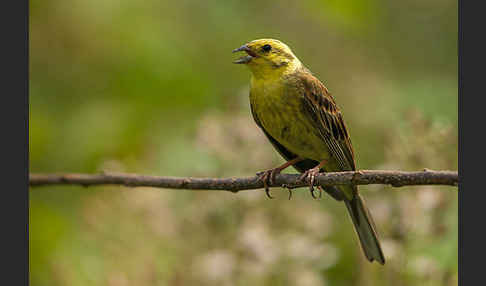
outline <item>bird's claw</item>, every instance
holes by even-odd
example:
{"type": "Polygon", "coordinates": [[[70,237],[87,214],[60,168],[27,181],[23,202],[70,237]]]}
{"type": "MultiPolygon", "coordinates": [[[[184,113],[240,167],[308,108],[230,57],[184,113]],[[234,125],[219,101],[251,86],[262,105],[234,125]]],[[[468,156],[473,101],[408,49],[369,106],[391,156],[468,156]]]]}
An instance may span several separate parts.
{"type": "Polygon", "coordinates": [[[304,172],[299,178],[300,181],[303,181],[307,179],[309,180],[309,189],[311,194],[314,199],[320,199],[322,196],[322,192],[319,188],[319,197],[316,197],[314,193],[314,187],[315,177],[319,174],[320,170],[320,168],[313,168],[304,172]]]}
{"type": "Polygon", "coordinates": [[[266,194],[268,198],[273,199],[273,198],[270,194],[270,190],[268,186],[268,182],[269,183],[272,185],[273,185],[275,180],[275,176],[281,172],[281,169],[277,168],[273,168],[275,169],[272,169],[260,172],[256,174],[263,183],[265,191],[266,194]]]}
{"type": "Polygon", "coordinates": [[[282,187],[287,189],[289,193],[288,201],[289,200],[291,200],[293,194],[292,191],[293,187],[292,186],[287,184],[283,184],[282,187]]]}

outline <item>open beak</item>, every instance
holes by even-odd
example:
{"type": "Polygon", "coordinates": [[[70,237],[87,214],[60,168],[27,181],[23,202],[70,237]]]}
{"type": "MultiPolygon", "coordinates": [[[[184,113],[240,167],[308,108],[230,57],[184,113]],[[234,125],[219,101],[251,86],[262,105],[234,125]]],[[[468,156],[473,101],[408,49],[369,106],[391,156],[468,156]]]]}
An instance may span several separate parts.
{"type": "Polygon", "coordinates": [[[234,61],[233,62],[233,63],[238,64],[244,64],[249,63],[255,56],[256,58],[256,54],[252,52],[250,48],[245,44],[245,45],[233,50],[232,53],[240,52],[243,51],[247,53],[247,55],[240,58],[234,61]]]}

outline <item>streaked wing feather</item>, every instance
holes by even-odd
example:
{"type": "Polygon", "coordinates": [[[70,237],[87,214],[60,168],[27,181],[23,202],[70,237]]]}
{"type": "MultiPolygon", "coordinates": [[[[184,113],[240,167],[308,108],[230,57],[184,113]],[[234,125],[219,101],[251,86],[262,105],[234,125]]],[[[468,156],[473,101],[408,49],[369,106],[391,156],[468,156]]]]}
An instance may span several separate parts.
{"type": "Polygon", "coordinates": [[[350,138],[345,125],[341,112],[325,86],[316,78],[311,74],[306,72],[300,74],[301,81],[304,92],[303,97],[304,107],[304,111],[307,112],[312,121],[318,129],[323,139],[342,171],[356,169],[353,149],[350,138]]]}

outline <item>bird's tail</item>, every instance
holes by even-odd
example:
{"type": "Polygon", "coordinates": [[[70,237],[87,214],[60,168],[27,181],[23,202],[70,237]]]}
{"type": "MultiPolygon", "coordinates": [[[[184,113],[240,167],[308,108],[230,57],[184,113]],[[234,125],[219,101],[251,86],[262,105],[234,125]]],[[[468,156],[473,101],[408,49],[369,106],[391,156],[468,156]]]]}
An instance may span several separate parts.
{"type": "Polygon", "coordinates": [[[363,200],[359,194],[356,192],[352,200],[344,200],[350,216],[352,220],[359,238],[360,244],[367,259],[371,262],[375,260],[383,265],[385,262],[384,256],[378,239],[377,234],[373,220],[369,211],[365,205],[363,200]]]}

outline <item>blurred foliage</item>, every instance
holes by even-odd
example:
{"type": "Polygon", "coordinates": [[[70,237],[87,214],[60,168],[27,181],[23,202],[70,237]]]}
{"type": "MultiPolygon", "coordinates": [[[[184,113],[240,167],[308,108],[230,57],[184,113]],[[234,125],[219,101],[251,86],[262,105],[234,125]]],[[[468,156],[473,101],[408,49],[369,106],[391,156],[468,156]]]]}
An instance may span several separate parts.
{"type": "MultiPolygon", "coordinates": [[[[457,1],[316,0],[294,1],[192,1],[32,0],[30,4],[30,172],[79,172],[120,171],[159,175],[196,176],[244,176],[274,166],[282,161],[252,121],[248,104],[248,69],[233,64],[231,50],[250,40],[265,37],[277,38],[287,43],[301,60],[328,86],[344,113],[361,169],[457,169],[457,1]]],[[[297,191],[289,202],[285,190],[274,189],[275,200],[267,200],[262,192],[248,191],[239,194],[111,187],[83,188],[70,186],[37,188],[30,191],[30,285],[388,285],[457,285],[457,193],[454,188],[432,186],[393,188],[373,185],[360,187],[378,226],[387,260],[385,267],[369,263],[364,259],[344,207],[326,196],[320,201],[311,200],[307,190],[297,191]]]]}

